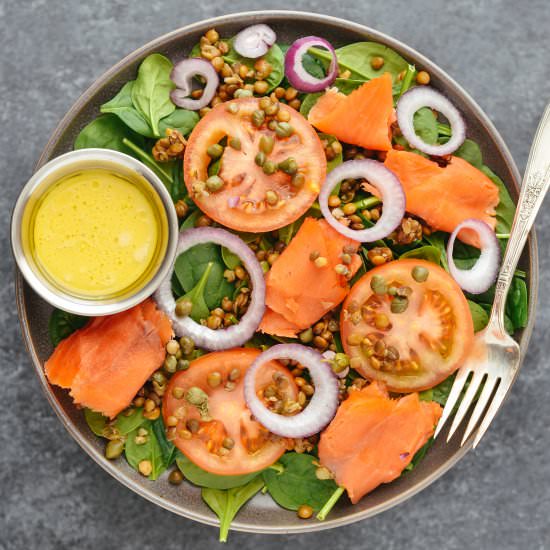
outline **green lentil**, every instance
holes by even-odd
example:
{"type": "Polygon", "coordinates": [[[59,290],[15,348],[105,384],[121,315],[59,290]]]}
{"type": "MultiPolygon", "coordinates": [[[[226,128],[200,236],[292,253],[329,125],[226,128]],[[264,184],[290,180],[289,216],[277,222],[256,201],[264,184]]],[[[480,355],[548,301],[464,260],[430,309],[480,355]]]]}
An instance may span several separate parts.
{"type": "Polygon", "coordinates": [[[386,294],[388,290],[386,280],[382,276],[378,275],[374,275],[371,280],[370,286],[374,293],[378,295],[382,295],[386,294]]]}
{"type": "Polygon", "coordinates": [[[274,141],[272,137],[271,136],[263,135],[260,139],[259,146],[260,150],[267,155],[271,153],[273,149],[274,145],[274,141]]]}
{"type": "Polygon", "coordinates": [[[176,302],[175,313],[178,317],[185,317],[190,315],[193,307],[193,305],[191,301],[187,299],[181,299],[176,302]]]}
{"type": "Polygon", "coordinates": [[[291,156],[280,163],[278,164],[278,168],[288,175],[293,175],[297,173],[298,167],[297,162],[291,156]]]}
{"type": "Polygon", "coordinates": [[[229,113],[234,114],[236,114],[239,110],[239,105],[235,103],[228,103],[230,104],[226,105],[226,109],[229,113]]]}
{"type": "Polygon", "coordinates": [[[429,270],[426,268],[422,266],[415,266],[412,270],[411,274],[414,280],[419,283],[425,282],[428,278],[429,276],[429,270]]]}
{"type": "Polygon", "coordinates": [[[256,127],[261,127],[265,120],[265,115],[266,113],[262,110],[255,110],[252,114],[252,124],[256,127]]]}
{"type": "Polygon", "coordinates": [[[178,361],[174,355],[170,355],[165,359],[163,367],[166,371],[171,374],[175,372],[177,368],[177,365],[178,361]]]}
{"type": "Polygon", "coordinates": [[[222,381],[222,377],[220,372],[215,371],[210,373],[207,376],[207,382],[210,387],[214,388],[220,385],[221,381],[222,381]]]}
{"type": "Polygon", "coordinates": [[[299,188],[303,186],[305,182],[305,178],[304,174],[300,173],[295,173],[292,178],[291,180],[291,184],[295,187],[299,188]]]}
{"type": "Polygon", "coordinates": [[[224,149],[220,144],[214,144],[210,146],[209,146],[207,150],[207,153],[211,158],[216,159],[222,156],[224,149]]]}
{"type": "Polygon", "coordinates": [[[184,395],[185,391],[183,388],[175,386],[172,390],[172,396],[176,399],[181,399],[184,395]]]}
{"type": "Polygon", "coordinates": [[[261,166],[259,167],[263,166],[266,160],[266,156],[264,152],[260,151],[256,154],[255,159],[255,161],[256,165],[261,166]]]}
{"type": "Polygon", "coordinates": [[[278,138],[286,138],[291,136],[294,132],[294,128],[287,122],[278,122],[275,128],[275,132],[278,138]]]}
{"type": "Polygon", "coordinates": [[[175,355],[180,349],[180,345],[178,341],[176,340],[170,340],[166,345],[166,349],[167,353],[171,355],[175,355]]]}
{"type": "Polygon", "coordinates": [[[188,336],[182,336],[179,341],[184,355],[188,355],[192,354],[195,348],[195,345],[193,339],[188,336]]]}
{"type": "Polygon", "coordinates": [[[234,149],[237,150],[241,150],[241,141],[240,139],[236,137],[232,137],[229,141],[229,146],[234,149]]]}
{"type": "Polygon", "coordinates": [[[186,370],[189,368],[190,364],[190,363],[188,360],[184,359],[179,359],[177,363],[177,370],[180,371],[186,370]]]}
{"type": "Polygon", "coordinates": [[[408,299],[409,298],[396,296],[392,301],[391,304],[390,308],[392,313],[399,314],[405,312],[408,307],[409,303],[408,299]]]}
{"type": "Polygon", "coordinates": [[[110,460],[113,460],[121,456],[124,449],[124,442],[118,438],[114,440],[110,440],[107,444],[105,448],[105,457],[110,460]]]}
{"type": "Polygon", "coordinates": [[[224,180],[218,176],[214,175],[209,177],[206,181],[206,187],[208,191],[212,192],[216,192],[220,190],[224,185],[224,180]]]}
{"type": "Polygon", "coordinates": [[[305,344],[310,343],[313,341],[314,334],[312,329],[311,327],[299,333],[299,338],[301,342],[305,344]]]}
{"type": "Polygon", "coordinates": [[[242,89],[238,89],[233,93],[234,98],[240,98],[250,97],[254,96],[252,90],[241,88],[242,89]]]}
{"type": "Polygon", "coordinates": [[[266,201],[269,205],[274,206],[278,204],[279,200],[279,198],[276,192],[269,189],[266,193],[266,201]]]}
{"type": "Polygon", "coordinates": [[[168,478],[169,483],[173,485],[180,485],[183,481],[184,478],[182,473],[177,469],[174,469],[170,474],[168,478]]]}
{"type": "Polygon", "coordinates": [[[192,405],[201,406],[205,405],[208,401],[208,396],[200,387],[193,386],[187,391],[185,395],[185,399],[192,405]]]}
{"type": "Polygon", "coordinates": [[[274,174],[276,172],[277,168],[276,164],[272,161],[268,160],[262,166],[264,174],[270,175],[274,174]]]}

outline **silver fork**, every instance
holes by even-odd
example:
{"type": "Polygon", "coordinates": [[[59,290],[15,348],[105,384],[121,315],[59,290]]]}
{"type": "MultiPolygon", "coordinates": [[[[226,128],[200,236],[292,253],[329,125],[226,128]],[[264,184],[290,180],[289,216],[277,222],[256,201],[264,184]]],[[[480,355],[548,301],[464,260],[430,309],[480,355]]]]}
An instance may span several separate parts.
{"type": "Polygon", "coordinates": [[[545,196],[550,186],[550,103],[543,114],[534,138],[524,176],[516,211],[502,265],[496,285],[495,298],[492,308],[488,326],[476,335],[473,349],[476,350],[458,371],[440,420],[435,431],[434,438],[438,435],[452,413],[469,378],[470,382],[454,418],[447,437],[448,442],[467,414],[483,382],[484,384],[461,441],[461,447],[466,442],[481,420],[473,444],[475,448],[491,423],[504,400],[517,373],[520,361],[520,349],[518,344],[506,331],[504,325],[504,315],[506,298],[515,270],[529,233],[545,196]]]}

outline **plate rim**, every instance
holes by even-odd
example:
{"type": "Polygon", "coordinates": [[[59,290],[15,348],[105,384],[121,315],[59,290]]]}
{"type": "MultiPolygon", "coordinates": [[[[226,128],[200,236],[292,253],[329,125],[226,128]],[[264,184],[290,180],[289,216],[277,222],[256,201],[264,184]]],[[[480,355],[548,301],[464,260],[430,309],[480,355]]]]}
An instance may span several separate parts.
{"type": "MultiPolygon", "coordinates": [[[[121,69],[140,58],[150,50],[176,37],[193,32],[205,26],[233,23],[243,19],[291,18],[321,24],[332,24],[357,33],[368,34],[372,40],[383,42],[393,48],[397,48],[438,75],[468,104],[493,140],[512,176],[512,186],[519,192],[521,178],[518,169],[506,144],[497,129],[475,100],[445,70],[413,48],[393,37],[370,27],[344,19],[322,14],[291,10],[255,10],[230,13],[194,22],[157,37],[129,53],[102,74],[81,94],[62,118],[51,134],[35,166],[35,171],[48,160],[59,138],[83,106],[121,69]]],[[[163,508],[183,517],[216,527],[220,522],[211,514],[205,514],[174,505],[154,491],[140,485],[99,454],[95,448],[81,436],[79,430],[65,414],[47,381],[35,348],[27,319],[24,291],[25,284],[20,272],[15,268],[15,290],[18,316],[24,342],[44,392],[51,406],[65,428],[79,445],[99,466],[132,491],[163,508]]],[[[347,525],[374,516],[407,500],[424,489],[438,479],[458,462],[471,448],[471,442],[460,449],[422,480],[403,492],[368,510],[353,512],[344,517],[290,527],[280,527],[267,524],[252,524],[234,520],[230,529],[237,531],[262,534],[309,533],[347,525]]],[[[530,275],[529,286],[529,312],[528,323],[520,337],[521,360],[516,377],[521,369],[534,327],[538,292],[539,266],[536,232],[533,228],[528,240],[528,248],[530,275]]]]}

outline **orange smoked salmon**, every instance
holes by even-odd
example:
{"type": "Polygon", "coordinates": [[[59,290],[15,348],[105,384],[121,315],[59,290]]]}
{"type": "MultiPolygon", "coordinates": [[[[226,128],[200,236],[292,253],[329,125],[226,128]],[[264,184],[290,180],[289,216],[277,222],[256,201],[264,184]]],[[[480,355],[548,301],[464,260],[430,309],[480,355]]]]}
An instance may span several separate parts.
{"type": "Polygon", "coordinates": [[[165,346],[172,334],[171,322],[150,299],[126,311],[114,315],[94,318],[83,328],[61,341],[45,365],[46,376],[51,383],[70,390],[70,394],[76,403],[102,413],[112,418],[129,405],[138,391],[149,377],[163,362],[165,355],[165,346]]]}
{"type": "Polygon", "coordinates": [[[391,141],[389,135],[393,114],[392,78],[388,72],[383,75],[366,82],[347,96],[333,89],[328,90],[314,105],[308,115],[308,121],[320,131],[333,135],[343,142],[371,149],[386,151],[391,149],[391,141]]]}
{"type": "Polygon", "coordinates": [[[333,472],[337,484],[346,488],[352,503],[356,503],[365,495],[381,484],[390,482],[400,476],[415,454],[432,436],[436,424],[441,415],[441,408],[437,403],[420,401],[417,392],[398,399],[391,399],[382,385],[374,382],[367,387],[354,392],[341,404],[335,417],[321,435],[319,446],[319,457],[321,464],[333,472]]]}
{"type": "MultiPolygon", "coordinates": [[[[266,304],[268,308],[260,326],[261,332],[288,337],[296,336],[298,332],[310,326],[342,301],[349,292],[349,285],[344,276],[336,274],[335,266],[342,263],[343,248],[349,246],[356,251],[360,244],[337,233],[325,220],[306,218],[296,235],[266,275],[266,304]],[[326,266],[318,267],[311,258],[313,254],[327,260],[326,266]]],[[[349,269],[353,275],[360,268],[361,260],[357,254],[351,254],[352,260],[349,269]]]]}
{"type": "MultiPolygon", "coordinates": [[[[385,164],[400,180],[406,195],[406,210],[426,221],[432,228],[451,233],[457,225],[466,219],[473,218],[483,220],[494,229],[496,223],[495,209],[499,202],[499,189],[486,175],[469,163],[461,158],[453,156],[447,166],[441,167],[435,162],[415,153],[404,151],[390,150],[387,154],[385,164]]],[[[466,243],[478,246],[477,235],[463,231],[459,237],[466,243]]]]}

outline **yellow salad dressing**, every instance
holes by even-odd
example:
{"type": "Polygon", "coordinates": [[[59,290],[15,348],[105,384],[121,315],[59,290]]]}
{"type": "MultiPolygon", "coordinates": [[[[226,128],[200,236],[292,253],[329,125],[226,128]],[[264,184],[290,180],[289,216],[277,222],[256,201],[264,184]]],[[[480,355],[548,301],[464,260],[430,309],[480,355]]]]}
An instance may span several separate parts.
{"type": "Polygon", "coordinates": [[[54,185],[41,199],[37,206],[32,233],[34,256],[39,266],[54,283],[74,294],[89,296],[110,296],[119,294],[137,282],[149,269],[158,254],[159,228],[158,211],[145,190],[124,177],[103,169],[89,169],[66,177],[54,185]]]}

